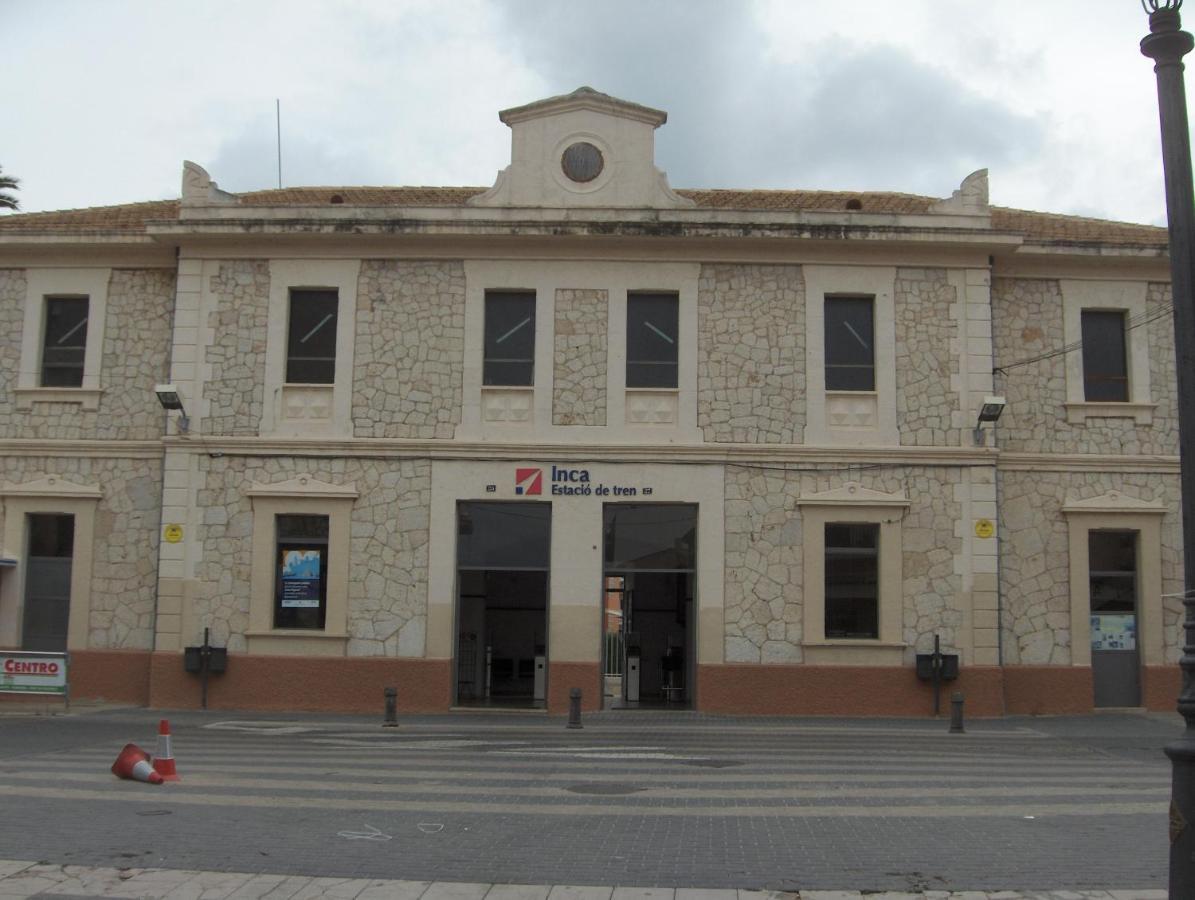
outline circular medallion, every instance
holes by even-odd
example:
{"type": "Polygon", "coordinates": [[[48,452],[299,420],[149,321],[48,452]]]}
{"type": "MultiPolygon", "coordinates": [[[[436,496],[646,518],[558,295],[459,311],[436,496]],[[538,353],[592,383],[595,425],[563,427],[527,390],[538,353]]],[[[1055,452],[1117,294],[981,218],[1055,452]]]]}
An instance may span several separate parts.
{"type": "Polygon", "coordinates": [[[604,167],[604,161],[601,151],[591,143],[585,142],[577,142],[566,148],[561,158],[561,164],[563,172],[570,180],[580,183],[590,182],[600,175],[604,167]]]}
{"type": "Polygon", "coordinates": [[[168,524],[164,527],[163,534],[165,540],[170,543],[177,543],[181,541],[183,536],[183,529],[181,525],[175,524],[168,524]]]}
{"type": "Polygon", "coordinates": [[[975,522],[975,533],[978,538],[990,538],[994,533],[994,525],[990,519],[980,519],[975,522]]]}

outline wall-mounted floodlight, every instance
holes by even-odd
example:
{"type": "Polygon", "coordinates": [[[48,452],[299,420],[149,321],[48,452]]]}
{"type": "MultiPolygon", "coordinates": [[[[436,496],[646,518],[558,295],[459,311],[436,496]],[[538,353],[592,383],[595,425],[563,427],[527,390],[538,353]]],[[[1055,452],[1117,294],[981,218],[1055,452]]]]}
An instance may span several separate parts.
{"type": "Polygon", "coordinates": [[[986,437],[981,424],[987,422],[995,423],[1000,417],[1006,405],[1005,397],[1000,396],[988,396],[984,399],[978,414],[977,421],[973,434],[976,446],[986,446],[986,437]]]}
{"type": "Polygon", "coordinates": [[[978,416],[978,422],[994,422],[999,419],[1006,405],[1005,397],[1000,396],[989,396],[985,397],[978,416]]]}
{"type": "Polygon", "coordinates": [[[155,385],[155,393],[160,404],[167,411],[177,410],[180,414],[177,423],[178,431],[184,433],[189,430],[189,418],[185,411],[181,394],[178,388],[172,384],[155,385]]]}

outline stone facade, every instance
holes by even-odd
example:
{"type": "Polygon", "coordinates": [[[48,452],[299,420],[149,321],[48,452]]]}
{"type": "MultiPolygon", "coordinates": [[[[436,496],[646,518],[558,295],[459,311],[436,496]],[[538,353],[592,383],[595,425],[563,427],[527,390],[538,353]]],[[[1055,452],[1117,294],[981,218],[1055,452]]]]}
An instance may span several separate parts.
{"type": "Polygon", "coordinates": [[[96,438],[119,440],[155,440],[161,435],[164,414],[153,392],[154,385],[169,381],[169,356],[165,349],[171,345],[175,273],[171,270],[113,270],[109,286],[101,371],[102,394],[96,424],[96,438]]]}
{"type": "MultiPolygon", "coordinates": [[[[35,401],[31,410],[17,410],[8,389],[0,399],[0,437],[57,439],[154,440],[162,433],[162,411],[153,394],[154,385],[167,379],[175,276],[172,270],[125,270],[113,269],[108,286],[106,321],[102,341],[100,384],[102,389],[97,410],[86,410],[79,403],[35,401]]],[[[16,388],[21,349],[26,284],[23,272],[10,270],[0,275],[0,323],[5,328],[0,351],[0,364],[9,388],[16,388]]]]}
{"type": "Polygon", "coordinates": [[[461,419],[464,346],[465,278],[460,262],[363,260],[359,279],[353,387],[354,432],[357,437],[452,438],[461,419]]]}
{"type": "Polygon", "coordinates": [[[958,393],[951,390],[952,377],[958,374],[957,340],[959,325],[951,315],[957,300],[955,288],[948,283],[946,269],[897,269],[894,298],[896,341],[896,388],[897,418],[902,445],[923,446],[959,446],[961,433],[952,427],[952,413],[958,408],[958,393]]]}
{"type": "MultiPolygon", "coordinates": [[[[1177,455],[1177,428],[1173,417],[1174,365],[1172,328],[1166,315],[1149,323],[1151,342],[1151,400],[1159,403],[1150,425],[1137,425],[1132,418],[1090,418],[1083,424],[1068,424],[1065,403],[1067,398],[1066,361],[1062,354],[1010,369],[996,379],[996,393],[1006,396],[1007,408],[998,425],[999,444],[1004,450],[1049,453],[1095,453],[1125,455],[1177,455]]],[[[1063,299],[1059,282],[1051,279],[994,278],[992,290],[993,341],[997,368],[1008,367],[1065,346],[1063,299]]],[[[1152,285],[1147,295],[1151,314],[1167,301],[1168,291],[1161,285],[1152,285]]]]}
{"type": "Polygon", "coordinates": [[[606,387],[608,344],[608,293],[603,290],[557,289],[555,296],[553,407],[553,424],[601,426],[606,424],[606,387]]]}
{"type": "MultiPolygon", "coordinates": [[[[839,488],[848,477],[838,473],[786,472],[760,467],[730,466],[726,475],[725,653],[728,663],[800,663],[803,659],[803,529],[798,500],[803,496],[839,488]]],[[[874,475],[862,469],[857,476],[864,488],[907,496],[913,503],[902,519],[902,639],[907,645],[905,662],[911,662],[915,652],[932,649],[934,633],[940,635],[944,649],[962,645],[965,613],[960,560],[963,548],[955,527],[963,512],[953,489],[960,480],[960,470],[912,467],[874,475]]]]}
{"type": "Polygon", "coordinates": [[[209,374],[204,386],[204,397],[209,407],[202,427],[207,435],[257,435],[262,421],[270,279],[268,262],[260,260],[238,260],[220,263],[218,274],[210,278],[210,290],[215,304],[207,323],[213,334],[212,343],[205,348],[204,358],[209,374]]]}
{"type": "Polygon", "coordinates": [[[743,443],[798,443],[805,425],[805,287],[799,266],[759,265],[703,265],[698,286],[698,422],[707,441],[743,443]]]}
{"type": "Polygon", "coordinates": [[[0,269],[0,436],[7,437],[17,436],[23,424],[16,419],[14,391],[18,383],[26,289],[25,271],[20,269],[0,269]]]}
{"type": "MultiPolygon", "coordinates": [[[[1177,512],[1180,500],[1178,477],[1137,473],[1032,472],[1014,471],[1003,474],[1003,500],[1001,514],[1004,554],[1001,567],[1001,590],[1003,598],[1003,648],[1005,664],[1047,664],[1066,665],[1071,663],[1071,602],[1069,561],[1068,522],[1061,509],[1066,502],[1100,496],[1113,490],[1144,501],[1162,500],[1168,510],[1161,527],[1163,595],[1181,594],[1181,526],[1177,512]]],[[[1182,650],[1178,625],[1182,611],[1181,602],[1172,596],[1163,602],[1163,642],[1167,661],[1176,662],[1182,650]]]]}
{"type": "Polygon", "coordinates": [[[74,483],[98,486],[102,492],[95,514],[88,648],[92,649],[152,650],[157,579],[157,551],[161,501],[161,465],[159,459],[41,458],[15,456],[0,461],[0,479],[20,484],[54,474],[74,483]]]}
{"type": "Polygon", "coordinates": [[[204,458],[200,462],[203,485],[196,496],[204,515],[200,538],[203,558],[196,564],[193,616],[198,627],[211,627],[214,642],[239,653],[246,650],[245,634],[250,624],[253,506],[244,489],[252,482],[277,483],[305,474],[336,484],[354,483],[359,494],[351,512],[348,611],[349,655],[422,656],[426,619],[431,464],[427,460],[383,462],[346,459],[319,460],[288,458],[204,458]]]}

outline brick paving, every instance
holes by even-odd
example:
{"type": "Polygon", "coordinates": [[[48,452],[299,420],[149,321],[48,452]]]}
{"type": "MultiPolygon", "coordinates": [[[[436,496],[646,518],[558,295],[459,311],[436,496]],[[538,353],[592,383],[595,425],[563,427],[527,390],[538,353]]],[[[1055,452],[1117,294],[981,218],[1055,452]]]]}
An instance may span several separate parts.
{"type": "Polygon", "coordinates": [[[404,719],[397,729],[381,729],[376,720],[190,712],[170,715],[181,782],[159,787],[115,780],[107,770],[124,740],[134,740],[153,753],[156,712],[112,711],[51,719],[2,718],[0,809],[0,852],[16,870],[0,879],[0,896],[375,897],[510,900],[612,900],[613,889],[635,889],[634,900],[745,900],[737,891],[781,892],[804,898],[856,897],[856,891],[888,891],[892,897],[1164,897],[1169,766],[1159,749],[1179,731],[1174,718],[1140,716],[978,722],[964,735],[947,735],[944,722],[915,721],[743,720],[681,714],[624,713],[589,716],[580,732],[543,717],[460,716],[404,719]]]}

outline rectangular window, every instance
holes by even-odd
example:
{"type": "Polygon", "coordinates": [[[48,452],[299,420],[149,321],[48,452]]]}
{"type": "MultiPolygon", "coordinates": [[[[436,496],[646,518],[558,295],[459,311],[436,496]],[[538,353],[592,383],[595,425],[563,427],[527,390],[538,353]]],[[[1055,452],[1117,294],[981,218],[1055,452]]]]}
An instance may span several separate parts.
{"type": "Polygon", "coordinates": [[[83,383],[87,333],[89,301],[87,297],[47,297],[45,301],[45,322],[42,360],[41,387],[81,387],[83,383]]]}
{"type": "Polygon", "coordinates": [[[874,301],[872,297],[838,297],[826,296],[824,318],[825,328],[825,388],[830,391],[875,391],[874,323],[874,301]]]}
{"type": "Polygon", "coordinates": [[[1093,614],[1132,615],[1136,610],[1136,586],[1137,574],[1136,553],[1137,533],[1132,531],[1093,531],[1089,531],[1089,553],[1091,610],[1093,614]]]}
{"type": "Polygon", "coordinates": [[[627,343],[626,388],[678,388],[679,299],[676,293],[631,293],[627,299],[627,343]]]}
{"type": "Polygon", "coordinates": [[[879,639],[878,609],[879,525],[871,523],[825,523],[825,638],[879,639]]]}
{"type": "Polygon", "coordinates": [[[536,297],[533,291],[488,291],[485,296],[483,386],[530,386],[534,385],[535,327],[536,297]]]}
{"type": "Polygon", "coordinates": [[[290,311],[287,343],[286,384],[333,384],[335,380],[336,350],[339,298],[336,290],[294,290],[290,291],[290,311]]]}
{"type": "Polygon", "coordinates": [[[1084,399],[1089,402],[1129,402],[1128,364],[1126,347],[1125,314],[1119,310],[1081,310],[1081,321],[1084,385],[1084,399]]]}
{"type": "Polygon", "coordinates": [[[275,566],[276,570],[274,628],[321,629],[325,627],[327,601],[327,589],[329,517],[325,515],[287,515],[275,516],[276,540],[275,566]]]}

